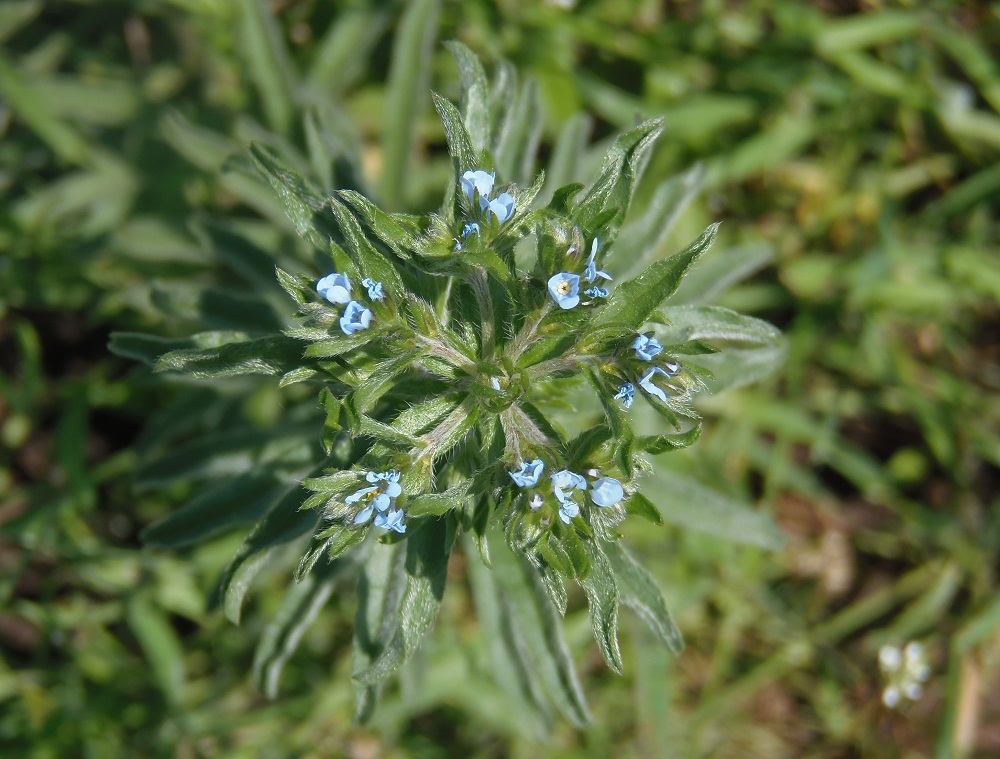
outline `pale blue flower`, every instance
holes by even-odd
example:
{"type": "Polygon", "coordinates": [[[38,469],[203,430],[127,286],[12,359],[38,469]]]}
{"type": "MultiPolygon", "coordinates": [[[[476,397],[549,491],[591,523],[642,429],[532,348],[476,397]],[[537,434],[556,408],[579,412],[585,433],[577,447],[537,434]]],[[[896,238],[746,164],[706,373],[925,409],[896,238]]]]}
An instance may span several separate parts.
{"type": "Polygon", "coordinates": [[[384,298],[383,286],[381,282],[377,282],[369,278],[362,279],[362,284],[367,290],[370,299],[374,301],[380,301],[384,298]]]}
{"type": "Polygon", "coordinates": [[[551,475],[554,493],[561,504],[572,503],[570,491],[574,489],[583,490],[587,490],[587,482],[583,476],[567,470],[562,470],[551,475]]]}
{"type": "Polygon", "coordinates": [[[480,206],[481,210],[485,210],[489,203],[488,197],[492,191],[495,181],[495,173],[491,173],[480,170],[471,170],[463,173],[461,180],[461,186],[464,193],[470,202],[474,202],[475,194],[478,193],[480,206]]]}
{"type": "Polygon", "coordinates": [[[638,357],[645,361],[651,361],[653,357],[662,351],[662,347],[656,339],[640,333],[632,345],[635,350],[638,357]]]}
{"type": "Polygon", "coordinates": [[[560,505],[559,514],[560,518],[565,524],[569,524],[573,518],[579,515],[580,511],[579,505],[575,502],[567,498],[567,499],[560,501],[560,505]]]}
{"type": "Polygon", "coordinates": [[[463,238],[466,238],[473,234],[480,236],[480,227],[478,223],[474,222],[469,222],[464,225],[461,233],[463,238]]]}
{"type": "Polygon", "coordinates": [[[354,518],[354,524],[361,524],[369,521],[374,513],[376,526],[380,526],[379,521],[387,511],[394,506],[395,499],[401,494],[402,490],[398,482],[400,475],[397,470],[390,470],[383,472],[369,471],[365,477],[366,481],[372,485],[358,490],[344,499],[346,504],[352,504],[360,502],[368,503],[354,518]]]}
{"type": "Polygon", "coordinates": [[[400,476],[399,471],[394,469],[383,472],[377,472],[371,471],[366,474],[366,480],[370,483],[375,483],[382,482],[387,483],[380,488],[391,498],[395,498],[399,496],[401,492],[401,487],[398,483],[400,476]]]}
{"type": "Polygon", "coordinates": [[[515,200],[511,194],[504,192],[495,199],[488,203],[489,211],[493,213],[501,224],[507,220],[513,215],[515,208],[515,200]]]}
{"type": "Polygon", "coordinates": [[[591,251],[584,273],[584,278],[588,283],[592,283],[599,277],[608,280],[612,280],[612,278],[607,272],[598,270],[595,261],[596,254],[598,249],[599,241],[596,237],[593,242],[591,251]]]}
{"type": "Polygon", "coordinates": [[[370,326],[373,316],[372,312],[357,301],[351,300],[340,319],[340,326],[345,335],[351,335],[360,330],[366,329],[370,326]]]}
{"type": "Polygon", "coordinates": [[[320,295],[330,302],[336,304],[347,304],[351,299],[351,284],[349,278],[344,274],[334,272],[324,277],[317,282],[316,288],[320,295]]]}
{"type": "Polygon", "coordinates": [[[381,528],[394,531],[401,534],[406,533],[406,526],[403,522],[404,514],[402,510],[393,508],[386,513],[381,513],[376,515],[374,521],[375,526],[381,528]]]}
{"type": "Polygon", "coordinates": [[[625,383],[614,397],[614,399],[622,401],[622,404],[625,409],[629,409],[634,401],[634,386],[630,383],[625,383]]]}
{"type": "Polygon", "coordinates": [[[537,484],[538,480],[544,469],[544,462],[540,459],[536,459],[529,463],[521,462],[521,467],[519,471],[515,472],[510,472],[509,475],[516,484],[521,487],[532,487],[537,484]]]}
{"type": "Polygon", "coordinates": [[[492,388],[496,391],[501,391],[501,386],[498,377],[491,377],[491,384],[492,388]]]}
{"type": "Polygon", "coordinates": [[[675,375],[680,371],[681,367],[680,363],[672,360],[668,360],[663,362],[663,366],[665,370],[671,377],[675,375]]]}
{"type": "Polygon", "coordinates": [[[652,367],[639,379],[639,385],[647,392],[657,397],[663,402],[667,401],[666,395],[662,389],[653,384],[652,379],[654,375],[658,374],[669,378],[669,374],[659,367],[652,367]]]}
{"type": "Polygon", "coordinates": [[[592,298],[608,298],[609,292],[606,288],[602,287],[594,286],[584,291],[585,294],[592,298]]]}
{"type": "Polygon", "coordinates": [[[530,508],[536,511],[542,507],[543,503],[543,499],[540,493],[535,493],[529,503],[530,508]]]}
{"type": "Polygon", "coordinates": [[[624,498],[624,491],[619,481],[613,478],[607,477],[602,477],[594,482],[591,487],[591,497],[594,503],[600,507],[609,507],[618,503],[624,498]]]}
{"type": "Polygon", "coordinates": [[[564,272],[559,272],[550,278],[547,285],[550,295],[561,309],[568,310],[579,304],[580,300],[580,275],[564,272]]]}

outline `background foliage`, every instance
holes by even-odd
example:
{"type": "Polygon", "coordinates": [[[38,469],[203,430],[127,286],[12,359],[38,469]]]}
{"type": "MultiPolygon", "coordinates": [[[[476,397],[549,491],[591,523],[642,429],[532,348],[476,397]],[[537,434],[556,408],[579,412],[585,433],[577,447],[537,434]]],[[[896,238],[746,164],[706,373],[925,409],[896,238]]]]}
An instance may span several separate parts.
{"type": "MultiPolygon", "coordinates": [[[[0,441],[0,749],[16,756],[459,756],[554,755],[717,756],[990,756],[1000,750],[1000,602],[996,574],[1000,534],[1000,269],[995,211],[1000,189],[1000,8],[993,2],[634,2],[528,3],[446,2],[258,3],[253,0],[15,1],[0,5],[0,315],[0,441]],[[663,652],[635,620],[624,619],[625,677],[607,672],[593,643],[582,598],[573,604],[565,626],[596,719],[586,731],[534,732],[532,719],[510,711],[481,676],[488,658],[465,593],[452,592],[416,672],[406,675],[369,728],[352,726],[349,647],[353,598],[334,594],[286,665],[278,701],[266,701],[247,676],[261,631],[288,591],[290,569],[259,578],[238,628],[210,606],[218,576],[242,538],[221,524],[218,538],[194,549],[168,534],[144,549],[139,533],[189,500],[192,481],[253,464],[253,446],[215,447],[212,458],[169,456],[179,440],[203,439],[206,429],[270,430],[296,391],[267,382],[209,384],[152,375],[105,351],[112,329],[180,335],[255,313],[247,293],[275,298],[272,265],[304,256],[281,209],[251,167],[244,145],[265,141],[326,189],[359,183],[391,209],[429,210],[451,169],[427,88],[455,97],[458,77],[442,39],[460,39],[490,61],[505,56],[533,86],[544,117],[536,139],[555,166],[560,144],[595,145],[586,154],[599,158],[603,141],[643,116],[666,115],[666,127],[641,187],[638,214],[658,182],[702,162],[704,190],[683,212],[664,248],[678,249],[712,221],[723,220],[721,239],[752,278],[719,294],[715,301],[766,318],[786,330],[790,352],[780,378],[703,402],[708,425],[697,445],[662,460],[711,487],[682,493],[666,527],[630,526],[628,539],[661,580],[689,646],[678,659],[663,652]],[[882,706],[877,647],[922,640],[934,671],[923,698],[895,712],[882,706]],[[317,149],[311,119],[339,138],[327,151],[355,161],[310,166],[317,149]]],[[[473,580],[460,561],[453,563],[452,591],[473,580]]],[[[678,478],[662,472],[650,486],[678,493],[678,478]]],[[[704,275],[740,274],[724,262],[704,275]]]]}

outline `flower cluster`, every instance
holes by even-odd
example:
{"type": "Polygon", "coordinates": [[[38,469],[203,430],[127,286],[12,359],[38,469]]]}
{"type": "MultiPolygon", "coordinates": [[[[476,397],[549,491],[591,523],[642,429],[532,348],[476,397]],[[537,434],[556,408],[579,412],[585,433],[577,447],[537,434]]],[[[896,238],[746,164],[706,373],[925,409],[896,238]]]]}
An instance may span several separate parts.
{"type": "MultiPolygon", "coordinates": [[[[515,208],[515,199],[509,192],[500,193],[495,199],[490,199],[495,183],[495,172],[488,172],[481,170],[468,170],[463,173],[460,180],[463,193],[471,204],[479,206],[480,212],[484,213],[488,220],[490,213],[496,218],[497,222],[502,224],[513,215],[515,208]]],[[[479,232],[478,223],[466,224],[463,230],[463,238],[469,235],[472,231],[479,232]]]]}
{"type": "MultiPolygon", "coordinates": [[[[366,329],[370,326],[373,318],[373,312],[351,296],[352,287],[350,279],[346,274],[334,272],[318,280],[316,287],[317,292],[330,303],[334,304],[347,305],[339,321],[340,327],[344,334],[349,336],[358,331],[366,329]]],[[[361,281],[367,291],[369,299],[373,301],[381,301],[384,297],[382,282],[377,282],[368,277],[361,281]]]]}
{"type": "Polygon", "coordinates": [[[406,532],[403,510],[395,508],[395,499],[403,492],[399,482],[400,474],[396,469],[382,472],[369,471],[364,478],[371,485],[359,489],[344,499],[345,503],[351,505],[360,503],[365,504],[353,519],[353,524],[362,524],[371,520],[374,513],[374,526],[402,534],[406,532]]]}
{"type": "MultiPolygon", "coordinates": [[[[660,365],[652,366],[644,370],[641,375],[637,377],[638,384],[645,392],[665,403],[668,398],[662,387],[655,384],[653,380],[659,375],[669,381],[678,375],[681,368],[680,363],[672,360],[664,360],[660,365]]],[[[639,334],[631,345],[634,350],[637,358],[644,362],[650,363],[664,349],[658,340],[645,334],[639,334]]],[[[635,388],[631,382],[626,382],[620,388],[614,398],[621,401],[624,408],[628,409],[633,405],[635,388]]],[[[668,382],[667,387],[678,392],[681,390],[668,382]]]]}
{"type": "MultiPolygon", "coordinates": [[[[598,507],[609,507],[620,503],[625,497],[624,489],[619,481],[610,477],[600,477],[598,470],[590,470],[586,473],[596,479],[590,484],[585,477],[569,470],[564,469],[551,474],[550,479],[560,519],[567,524],[580,514],[580,505],[573,499],[574,491],[589,492],[591,501],[598,507]]],[[[527,489],[535,488],[545,468],[543,460],[535,458],[531,463],[521,462],[519,470],[507,473],[518,487],[527,489]]],[[[529,507],[536,512],[543,507],[546,499],[541,493],[535,492],[529,502],[529,507]]]]}
{"type": "Polygon", "coordinates": [[[879,667],[887,683],[882,695],[883,704],[892,709],[899,706],[903,697],[914,701],[921,697],[923,690],[922,684],[930,677],[930,669],[923,646],[918,641],[911,641],[902,649],[893,645],[883,645],[879,652],[879,667]]]}
{"type": "MultiPolygon", "coordinates": [[[[560,271],[550,277],[547,284],[548,292],[557,305],[564,310],[570,310],[581,303],[581,275],[565,271],[560,271]]],[[[582,279],[589,284],[593,283],[600,279],[609,281],[613,279],[607,272],[598,269],[595,259],[599,248],[599,241],[596,237],[592,242],[591,252],[582,274],[582,279]]],[[[582,292],[593,299],[608,297],[609,293],[606,287],[595,285],[582,292]]],[[[567,256],[571,256],[576,252],[574,247],[567,251],[567,256]]]]}

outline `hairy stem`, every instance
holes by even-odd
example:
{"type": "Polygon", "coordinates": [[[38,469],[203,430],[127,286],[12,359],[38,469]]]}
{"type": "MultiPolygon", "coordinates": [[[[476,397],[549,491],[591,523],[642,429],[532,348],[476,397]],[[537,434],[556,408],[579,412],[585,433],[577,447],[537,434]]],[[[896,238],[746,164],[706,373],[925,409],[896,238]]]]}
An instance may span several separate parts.
{"type": "Polygon", "coordinates": [[[477,267],[473,272],[470,278],[480,312],[482,346],[481,351],[481,358],[485,359],[492,356],[495,346],[495,315],[486,272],[483,268],[477,267]]]}
{"type": "Polygon", "coordinates": [[[551,311],[552,305],[550,301],[546,301],[535,318],[531,321],[526,323],[514,339],[510,347],[509,352],[512,361],[516,361],[532,343],[537,334],[538,328],[545,316],[551,311]]]}

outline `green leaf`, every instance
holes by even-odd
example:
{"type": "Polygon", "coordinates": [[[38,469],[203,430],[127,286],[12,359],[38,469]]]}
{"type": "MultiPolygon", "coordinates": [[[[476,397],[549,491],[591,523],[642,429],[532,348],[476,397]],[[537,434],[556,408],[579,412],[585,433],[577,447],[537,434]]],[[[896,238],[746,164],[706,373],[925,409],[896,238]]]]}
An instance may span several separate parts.
{"type": "Polygon", "coordinates": [[[682,651],[684,647],[683,636],[673,621],[662,594],[652,577],[620,543],[611,543],[606,545],[606,553],[619,585],[624,603],[634,609],[647,624],[663,645],[675,653],[682,651]]]}
{"type": "Polygon", "coordinates": [[[682,251],[667,259],[653,263],[637,278],[627,281],[615,288],[608,299],[595,314],[591,321],[593,327],[621,325],[639,329],[649,318],[676,290],[683,276],[715,240],[719,224],[717,223],[708,227],[698,239],[682,251]]]}
{"type": "Polygon", "coordinates": [[[456,41],[449,41],[444,43],[455,59],[458,67],[462,90],[462,115],[469,134],[474,152],[480,153],[488,146],[490,134],[490,119],[488,106],[489,90],[485,72],[477,56],[463,43],[456,41]]]}
{"type": "Polygon", "coordinates": [[[700,421],[695,426],[684,432],[672,435],[662,435],[642,436],[637,441],[637,449],[656,455],[669,451],[681,449],[691,445],[699,438],[702,431],[702,425],[700,421]]]}
{"type": "Polygon", "coordinates": [[[512,101],[505,103],[502,119],[497,132],[493,153],[499,175],[509,181],[514,181],[524,184],[534,175],[534,164],[544,123],[537,83],[529,81],[522,86],[520,91],[512,101]]]}
{"type": "Polygon", "coordinates": [[[490,532],[490,553],[493,563],[492,575],[503,592],[501,598],[509,620],[523,642],[523,655],[528,670],[539,682],[546,696],[566,718],[580,728],[590,721],[590,715],[563,634],[559,613],[549,599],[535,570],[525,558],[512,552],[498,533],[490,532]]]}
{"type": "Polygon", "coordinates": [[[591,235],[599,233],[598,220],[608,212],[614,213],[599,226],[608,226],[604,234],[608,243],[613,240],[628,210],[635,187],[648,159],[649,151],[662,129],[662,118],[649,120],[617,138],[605,157],[599,177],[573,211],[572,216],[574,222],[591,235]]]}
{"type": "Polygon", "coordinates": [[[178,708],[183,699],[184,683],[184,649],[174,629],[162,608],[153,603],[150,592],[146,590],[138,593],[129,600],[126,609],[126,619],[148,662],[154,679],[157,683],[166,701],[173,708],[178,708]]]}
{"type": "Polygon", "coordinates": [[[419,243],[412,231],[401,224],[391,215],[381,210],[358,192],[351,190],[339,190],[336,195],[349,204],[361,217],[373,232],[398,255],[403,258],[412,257],[412,253],[419,243]]]}
{"type": "Polygon", "coordinates": [[[443,125],[456,176],[460,176],[465,171],[479,168],[479,155],[473,146],[472,141],[460,114],[456,107],[448,100],[435,93],[432,93],[433,102],[443,125]]]}
{"type": "Polygon", "coordinates": [[[218,377],[252,374],[277,375],[297,367],[302,355],[301,343],[284,336],[269,336],[247,341],[230,343],[212,348],[175,350],[161,356],[154,366],[155,371],[181,371],[200,379],[218,377]]]}
{"type": "Polygon", "coordinates": [[[590,563],[590,572],[578,581],[588,597],[591,622],[595,638],[607,664],[615,673],[622,674],[623,668],[617,636],[617,629],[619,594],[614,572],[606,555],[594,541],[585,541],[585,545],[590,563]]]}
{"type": "Polygon", "coordinates": [[[261,517],[285,488],[273,472],[259,472],[255,471],[205,490],[181,508],[144,529],[140,537],[146,545],[153,548],[176,548],[197,543],[237,525],[254,522],[261,517]]]}
{"type": "Polygon", "coordinates": [[[768,322],[717,306],[676,306],[662,309],[668,324],[657,331],[658,336],[665,345],[695,341],[706,341],[725,344],[734,343],[747,343],[764,346],[775,345],[781,340],[781,332],[768,322]]]}
{"type": "Polygon", "coordinates": [[[256,574],[264,565],[271,550],[278,546],[291,541],[313,530],[317,522],[316,515],[309,511],[301,511],[300,507],[305,497],[304,490],[296,484],[280,497],[244,541],[240,549],[225,571],[219,585],[216,601],[222,603],[227,618],[235,624],[239,625],[243,601],[256,574]]]}
{"type": "Polygon", "coordinates": [[[166,353],[177,350],[192,347],[192,339],[187,338],[175,339],[139,333],[123,332],[113,332],[110,336],[108,348],[111,353],[148,364],[153,365],[159,357],[166,353]]]}
{"type": "MultiPolygon", "coordinates": [[[[384,332],[373,326],[368,329],[358,331],[351,335],[347,335],[341,332],[328,331],[324,339],[312,343],[306,347],[303,355],[308,358],[330,358],[351,352],[384,336],[384,332]]],[[[296,330],[288,330],[285,335],[296,337],[303,333],[296,330]]]]}
{"type": "Polygon", "coordinates": [[[394,380],[401,374],[411,368],[418,359],[425,353],[425,349],[413,349],[380,363],[353,393],[353,407],[360,413],[366,413],[372,409],[379,399],[394,386],[394,380]]]}
{"type": "Polygon", "coordinates": [[[338,232],[333,219],[327,208],[327,204],[305,181],[299,174],[282,166],[272,154],[259,144],[251,144],[249,151],[254,165],[266,178],[279,198],[285,210],[286,215],[292,223],[297,234],[307,240],[320,251],[329,251],[331,240],[338,240],[338,232]]]}
{"type": "Polygon", "coordinates": [[[785,536],[769,515],[755,511],[747,504],[729,498],[683,475],[660,468],[652,478],[646,490],[659,494],[661,502],[665,504],[660,513],[665,521],[685,528],[707,532],[721,539],[753,546],[768,550],[781,550],[785,543],[785,536]]]}
{"type": "Polygon", "coordinates": [[[663,525],[663,518],[659,511],[647,497],[640,493],[635,492],[624,502],[624,506],[627,513],[641,517],[656,525],[663,525]]]}
{"type": "Polygon", "coordinates": [[[389,208],[397,208],[403,204],[407,180],[410,174],[410,160],[420,118],[419,106],[429,86],[434,47],[437,35],[440,0],[414,0],[405,6],[395,35],[386,94],[382,173],[379,194],[389,208]]]}
{"type": "Polygon", "coordinates": [[[332,198],[329,203],[343,234],[347,251],[362,277],[369,277],[383,284],[387,292],[401,299],[405,296],[405,289],[401,278],[395,266],[367,240],[361,227],[357,220],[344,205],[332,198]]]}
{"type": "MultiPolygon", "coordinates": [[[[354,671],[366,671],[385,646],[400,604],[406,581],[405,568],[405,551],[402,543],[386,545],[374,544],[368,555],[358,579],[357,591],[358,605],[355,619],[352,664],[354,671]]],[[[360,685],[356,718],[362,724],[371,717],[380,692],[380,685],[360,685]]]]}
{"type": "Polygon", "coordinates": [[[241,50],[247,71],[259,94],[270,126],[278,133],[288,133],[295,110],[294,96],[295,90],[295,79],[287,50],[284,45],[282,32],[267,4],[249,0],[235,4],[239,12],[240,24],[238,28],[241,50]]]}
{"type": "Polygon", "coordinates": [[[469,488],[470,483],[464,483],[440,493],[433,493],[421,495],[409,500],[405,508],[407,517],[440,516],[453,509],[463,509],[470,505],[469,488]]]}
{"type": "Polygon", "coordinates": [[[329,598],[342,575],[347,562],[325,562],[321,567],[286,592],[276,615],[264,630],[255,651],[252,668],[258,686],[268,698],[274,699],[277,695],[280,676],[287,661],[295,653],[305,632],[329,598]]]}
{"type": "Polygon", "coordinates": [[[445,519],[428,519],[416,524],[406,541],[405,588],[396,614],[383,620],[380,631],[383,644],[369,666],[352,676],[365,685],[373,685],[387,678],[413,655],[436,618],[444,590],[452,544],[445,519]]]}

